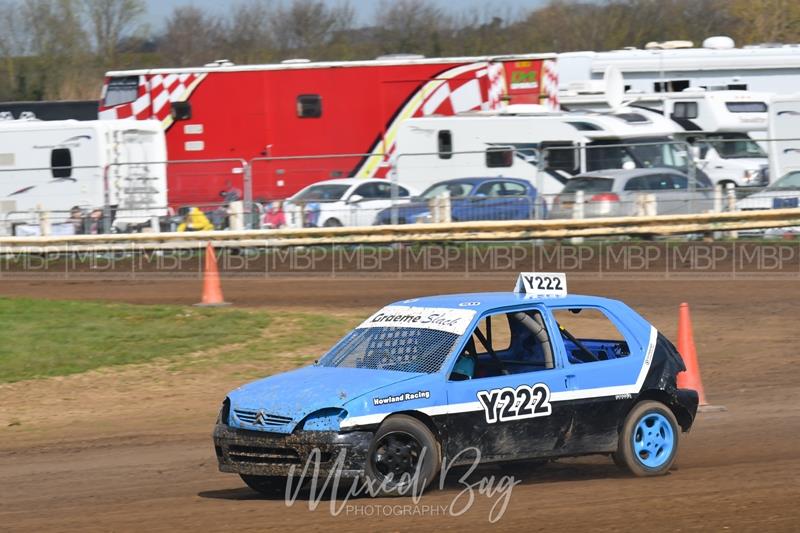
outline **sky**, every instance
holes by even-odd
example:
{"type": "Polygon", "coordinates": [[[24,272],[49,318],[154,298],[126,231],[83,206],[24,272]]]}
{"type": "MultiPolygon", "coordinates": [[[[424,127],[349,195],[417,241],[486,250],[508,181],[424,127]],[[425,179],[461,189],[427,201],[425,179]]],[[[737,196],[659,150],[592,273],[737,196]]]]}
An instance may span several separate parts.
{"type": "MultiPolygon", "coordinates": [[[[145,20],[152,29],[157,30],[161,29],[165,21],[175,7],[183,5],[193,5],[209,12],[224,14],[226,7],[236,2],[236,0],[146,0],[148,11],[145,20]]],[[[502,17],[506,12],[514,13],[521,9],[528,9],[542,5],[547,0],[492,0],[489,4],[493,12],[498,13],[502,17]]],[[[486,8],[487,4],[486,0],[432,0],[447,10],[463,9],[468,10],[479,9],[482,13],[486,8]]],[[[350,4],[359,16],[361,23],[370,20],[381,2],[377,0],[350,0],[350,4]]],[[[339,0],[322,0],[335,6],[339,0]]]]}

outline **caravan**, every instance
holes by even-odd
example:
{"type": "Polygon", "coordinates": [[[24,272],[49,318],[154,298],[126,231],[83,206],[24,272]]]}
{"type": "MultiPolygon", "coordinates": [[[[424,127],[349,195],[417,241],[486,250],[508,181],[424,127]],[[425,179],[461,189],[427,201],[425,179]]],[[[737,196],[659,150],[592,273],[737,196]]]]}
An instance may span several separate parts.
{"type": "Polygon", "coordinates": [[[75,220],[78,210],[85,215],[110,207],[110,212],[104,212],[105,230],[125,231],[138,224],[149,223],[150,218],[166,215],[166,149],[163,132],[158,122],[125,120],[109,121],[58,121],[14,120],[6,116],[0,123],[0,229],[3,234],[46,234],[48,225],[53,233],[72,233],[86,231],[85,227],[75,220]]]}
{"type": "MultiPolygon", "coordinates": [[[[767,185],[768,179],[768,162],[766,153],[758,141],[766,136],[769,94],[735,90],[708,91],[700,88],[690,88],[680,92],[666,93],[625,93],[622,98],[629,106],[661,113],[676,124],[675,137],[694,146],[697,167],[706,173],[713,183],[725,186],[729,183],[739,187],[767,185]]],[[[571,84],[570,89],[559,94],[560,102],[564,108],[575,110],[608,110],[603,80],[571,84]]]]}
{"type": "Polygon", "coordinates": [[[657,113],[631,108],[619,108],[612,112],[545,112],[527,111],[516,106],[511,106],[504,112],[472,113],[449,117],[430,117],[409,119],[401,126],[397,142],[398,150],[394,162],[399,183],[422,189],[442,179],[472,176],[501,176],[527,179],[535,185],[541,195],[558,194],[571,176],[583,172],[607,169],[665,167],[687,170],[688,155],[684,147],[670,136],[675,132],[674,124],[657,113]],[[545,161],[539,158],[540,151],[546,151],[545,161]]]}

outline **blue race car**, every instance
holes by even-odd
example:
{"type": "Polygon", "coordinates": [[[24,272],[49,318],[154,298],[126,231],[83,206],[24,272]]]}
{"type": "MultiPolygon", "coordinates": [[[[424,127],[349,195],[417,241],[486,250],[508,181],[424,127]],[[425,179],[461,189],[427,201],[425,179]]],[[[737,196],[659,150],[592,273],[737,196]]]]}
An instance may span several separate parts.
{"type": "Polygon", "coordinates": [[[525,179],[498,177],[470,177],[446,180],[436,183],[428,188],[418,197],[412,198],[410,202],[391,208],[384,209],[377,214],[374,224],[392,224],[392,210],[397,212],[396,219],[398,224],[431,222],[433,218],[430,201],[446,193],[450,195],[451,217],[452,221],[502,220],[519,220],[532,218],[534,214],[536,194],[536,189],[525,179]]]}
{"type": "Polygon", "coordinates": [[[213,435],[220,471],[238,473],[251,488],[266,493],[283,490],[287,476],[301,476],[317,467],[319,474],[357,477],[376,487],[376,494],[405,494],[410,487],[425,487],[437,476],[444,461],[448,465],[527,460],[537,461],[590,454],[611,454],[617,464],[642,477],[667,473],[677,453],[680,432],[690,431],[699,402],[696,391],[676,388],[676,374],[685,368],[674,345],[638,314],[622,302],[594,296],[567,295],[564,274],[521,273],[514,292],[459,294],[404,300],[381,309],[351,331],[313,365],[262,379],[233,390],[225,398],[213,435]]]}

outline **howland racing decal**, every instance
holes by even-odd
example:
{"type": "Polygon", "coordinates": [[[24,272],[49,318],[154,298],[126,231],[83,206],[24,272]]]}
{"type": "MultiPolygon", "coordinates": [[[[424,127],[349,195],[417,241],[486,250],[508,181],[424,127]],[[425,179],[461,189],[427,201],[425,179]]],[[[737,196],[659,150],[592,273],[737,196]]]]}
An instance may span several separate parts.
{"type": "Polygon", "coordinates": [[[396,395],[387,396],[382,398],[373,398],[373,405],[377,406],[386,404],[395,403],[418,399],[422,398],[426,399],[430,399],[430,392],[426,390],[411,393],[407,392],[396,395]]]}
{"type": "Polygon", "coordinates": [[[464,333],[474,317],[475,311],[466,309],[435,308],[404,306],[388,306],[383,308],[363,322],[357,329],[375,327],[405,327],[431,329],[458,334],[464,333]]]}
{"type": "Polygon", "coordinates": [[[483,408],[487,423],[503,422],[531,418],[549,416],[552,412],[550,401],[550,390],[544,383],[538,383],[532,386],[526,385],[521,385],[516,388],[507,387],[478,392],[477,396],[483,408]]]}

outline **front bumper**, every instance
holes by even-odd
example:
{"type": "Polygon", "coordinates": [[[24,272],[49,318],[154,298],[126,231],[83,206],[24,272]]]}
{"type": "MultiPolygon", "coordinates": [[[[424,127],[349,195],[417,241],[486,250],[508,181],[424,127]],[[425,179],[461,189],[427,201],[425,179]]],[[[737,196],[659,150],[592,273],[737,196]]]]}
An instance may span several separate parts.
{"type": "Polygon", "coordinates": [[[239,474],[282,477],[302,475],[305,468],[307,475],[312,475],[318,462],[319,474],[323,476],[337,472],[343,477],[356,477],[363,474],[369,447],[373,436],[372,432],[358,431],[343,433],[331,431],[297,431],[291,434],[282,434],[238,429],[219,423],[214,427],[213,438],[220,471],[239,474]]]}

